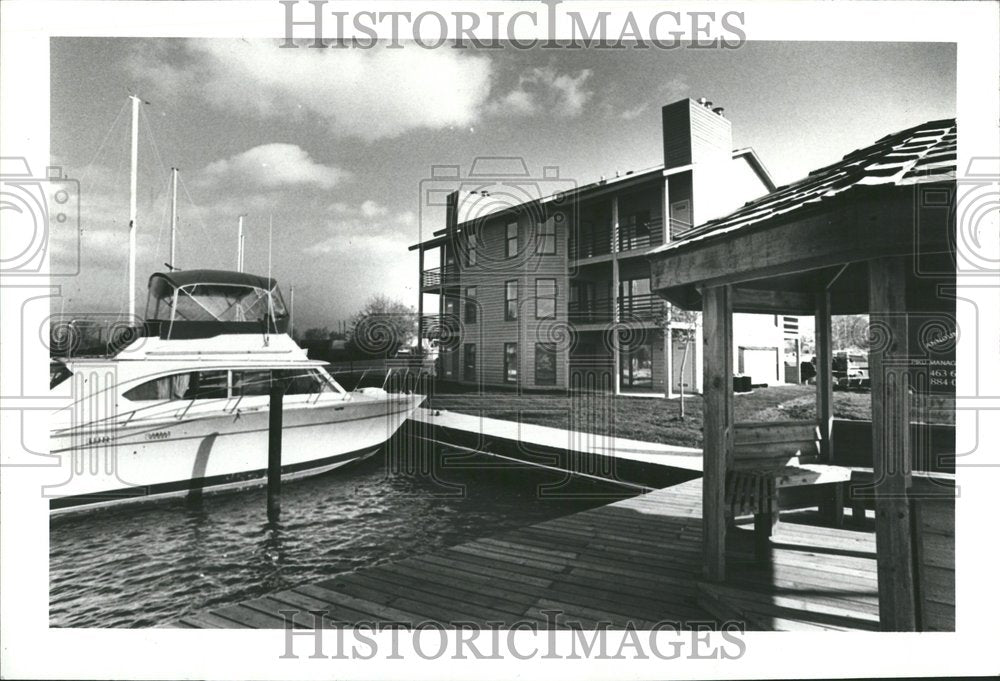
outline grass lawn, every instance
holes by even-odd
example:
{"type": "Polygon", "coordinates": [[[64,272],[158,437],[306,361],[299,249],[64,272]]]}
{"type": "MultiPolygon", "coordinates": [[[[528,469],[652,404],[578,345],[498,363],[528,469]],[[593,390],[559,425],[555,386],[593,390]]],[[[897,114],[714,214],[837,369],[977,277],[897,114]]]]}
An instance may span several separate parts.
{"type": "MultiPolygon", "coordinates": [[[[444,394],[431,396],[425,405],[429,408],[481,415],[488,417],[603,434],[612,433],[620,437],[667,444],[701,447],[702,403],[700,396],[688,396],[685,401],[686,418],[679,418],[680,401],[657,398],[629,397],[582,393],[571,396],[547,394],[519,394],[497,390],[478,393],[444,394]]],[[[815,419],[815,386],[790,385],[757,389],[750,393],[735,394],[735,421],[801,420],[815,419]]],[[[835,391],[834,396],[834,417],[861,421],[870,419],[870,394],[866,392],[849,392],[835,391]]],[[[931,411],[918,420],[954,424],[954,414],[947,399],[934,397],[931,411]]]]}

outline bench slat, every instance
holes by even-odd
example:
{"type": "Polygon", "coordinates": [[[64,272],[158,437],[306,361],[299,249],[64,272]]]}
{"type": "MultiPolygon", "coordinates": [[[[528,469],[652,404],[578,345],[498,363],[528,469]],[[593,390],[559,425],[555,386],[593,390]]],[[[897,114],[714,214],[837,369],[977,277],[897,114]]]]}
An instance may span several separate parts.
{"type": "Polygon", "coordinates": [[[735,445],[797,441],[818,440],[820,435],[817,424],[810,422],[765,422],[761,423],[739,423],[734,426],[734,441],[735,445]]]}

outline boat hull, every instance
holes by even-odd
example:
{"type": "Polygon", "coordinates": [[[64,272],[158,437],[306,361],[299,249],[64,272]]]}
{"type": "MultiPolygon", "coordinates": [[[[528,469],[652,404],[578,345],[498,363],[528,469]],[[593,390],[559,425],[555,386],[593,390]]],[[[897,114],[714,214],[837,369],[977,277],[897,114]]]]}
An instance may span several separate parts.
{"type": "MultiPolygon", "coordinates": [[[[207,492],[240,489],[267,482],[269,411],[264,404],[237,409],[183,414],[162,414],[116,424],[110,431],[92,423],[55,432],[51,439],[51,452],[62,454],[64,482],[46,489],[53,513],[127,503],[170,496],[198,497],[207,492]]],[[[283,410],[282,447],[282,479],[290,479],[323,473],[369,456],[396,432],[423,398],[419,396],[389,396],[383,399],[360,399],[321,404],[291,404],[283,410]]]]}

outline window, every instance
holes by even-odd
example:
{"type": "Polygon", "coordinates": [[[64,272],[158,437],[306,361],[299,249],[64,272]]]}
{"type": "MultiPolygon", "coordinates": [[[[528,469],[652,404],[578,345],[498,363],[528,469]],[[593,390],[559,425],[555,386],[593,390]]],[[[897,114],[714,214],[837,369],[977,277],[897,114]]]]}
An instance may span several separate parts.
{"type": "Polygon", "coordinates": [[[123,397],[131,401],[151,401],[228,398],[228,371],[221,371],[204,371],[188,372],[162,377],[145,382],[123,393],[123,397]]]}
{"type": "Polygon", "coordinates": [[[518,372],[517,343],[504,343],[504,381],[510,383],[515,383],[517,380],[518,372]]]}
{"type": "Polygon", "coordinates": [[[515,221],[506,225],[506,258],[512,258],[516,256],[518,251],[518,225],[515,221]]]}
{"type": "Polygon", "coordinates": [[[288,382],[284,395],[309,395],[321,392],[334,392],[335,388],[324,374],[314,369],[304,368],[296,368],[285,370],[275,371],[276,378],[288,382]]]}
{"type": "Polygon", "coordinates": [[[556,318],[556,305],[557,285],[555,279],[536,279],[536,290],[535,294],[536,300],[536,319],[556,318]]]}
{"type": "Polygon", "coordinates": [[[476,381],[476,349],[475,344],[469,343],[464,344],[464,367],[463,376],[465,381],[476,381]]]}
{"type": "Polygon", "coordinates": [[[266,370],[258,371],[233,371],[232,378],[232,396],[243,396],[268,395],[270,391],[271,381],[271,372],[266,370]]]}
{"type": "Polygon", "coordinates": [[[465,306],[464,321],[467,323],[477,323],[477,291],[476,287],[467,287],[465,290],[465,306]]]}
{"type": "Polygon", "coordinates": [[[477,252],[475,243],[469,243],[466,253],[467,267],[474,267],[477,263],[477,252]]]}
{"type": "Polygon", "coordinates": [[[507,281],[505,287],[505,321],[513,321],[517,319],[518,291],[518,281],[507,281]]]}
{"type": "Polygon", "coordinates": [[[652,301],[650,294],[650,278],[645,278],[623,280],[620,285],[620,294],[621,298],[620,311],[622,315],[642,317],[653,314],[652,301]]]}
{"type": "Polygon", "coordinates": [[[556,369],[557,355],[555,345],[547,343],[536,343],[535,348],[535,385],[556,385],[556,369]]]}
{"type": "Polygon", "coordinates": [[[653,377],[652,366],[652,343],[635,343],[623,349],[621,355],[621,383],[623,387],[643,389],[651,389],[653,377]]]}
{"type": "Polygon", "coordinates": [[[541,255],[550,255],[556,253],[556,226],[554,217],[550,217],[539,225],[537,251],[541,255]]]}

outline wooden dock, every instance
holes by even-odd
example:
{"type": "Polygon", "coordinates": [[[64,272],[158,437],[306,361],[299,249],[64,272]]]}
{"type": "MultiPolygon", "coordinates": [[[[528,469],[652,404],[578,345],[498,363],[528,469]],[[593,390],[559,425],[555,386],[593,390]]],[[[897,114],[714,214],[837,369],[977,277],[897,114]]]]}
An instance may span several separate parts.
{"type": "Polygon", "coordinates": [[[595,627],[604,622],[611,628],[649,628],[660,621],[689,624],[739,620],[750,630],[879,630],[874,525],[869,517],[852,530],[816,526],[818,514],[813,511],[783,513],[772,540],[770,561],[755,562],[750,529],[731,530],[727,547],[730,577],[721,585],[702,582],[701,479],[615,503],[396,562],[379,565],[180,619],[173,626],[196,628],[283,628],[282,610],[298,610],[295,626],[313,628],[312,610],[326,611],[325,628],[368,622],[420,623],[432,620],[450,628],[462,623],[508,627],[518,622],[535,622],[540,628],[595,627]]]}

